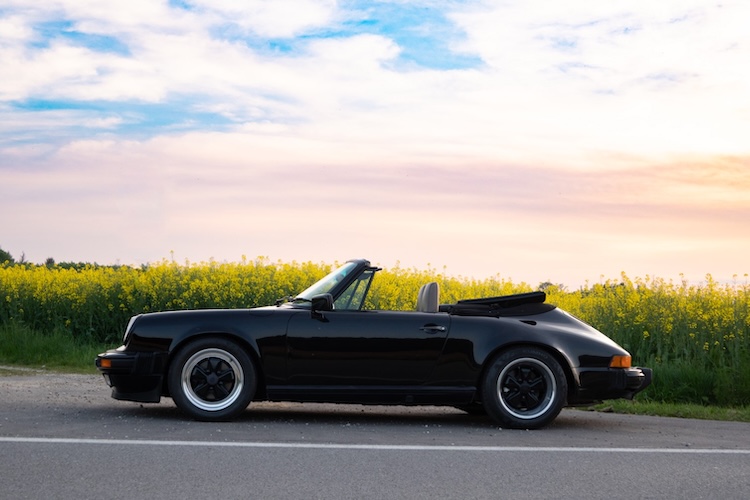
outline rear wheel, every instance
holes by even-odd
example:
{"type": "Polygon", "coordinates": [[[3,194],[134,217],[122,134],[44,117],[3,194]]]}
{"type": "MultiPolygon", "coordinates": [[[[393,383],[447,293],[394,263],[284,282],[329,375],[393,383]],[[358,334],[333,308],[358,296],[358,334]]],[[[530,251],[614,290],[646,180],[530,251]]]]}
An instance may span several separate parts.
{"type": "Polygon", "coordinates": [[[219,338],[203,338],[188,344],[177,353],[172,361],[168,376],[168,387],[175,404],[181,409],[197,420],[212,421],[228,420],[242,412],[254,397],[257,381],[254,365],[249,355],[234,342],[219,338]]]}
{"type": "Polygon", "coordinates": [[[541,349],[530,347],[522,347],[509,350],[501,354],[492,361],[486,373],[482,390],[484,407],[488,414],[503,427],[533,429],[543,427],[555,419],[565,404],[567,391],[567,381],[561,366],[553,356],[541,349]]]}

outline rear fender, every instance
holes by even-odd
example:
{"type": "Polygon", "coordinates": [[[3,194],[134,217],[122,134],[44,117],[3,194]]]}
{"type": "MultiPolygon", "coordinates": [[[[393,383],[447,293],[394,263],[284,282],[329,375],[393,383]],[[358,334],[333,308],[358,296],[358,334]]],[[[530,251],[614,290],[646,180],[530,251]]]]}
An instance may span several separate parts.
{"type": "Polygon", "coordinates": [[[506,344],[493,351],[488,355],[483,364],[477,385],[479,389],[477,394],[481,394],[481,386],[487,371],[491,365],[493,360],[500,356],[507,351],[514,348],[525,347],[531,347],[543,350],[555,358],[562,368],[566,378],[568,387],[567,401],[572,401],[579,385],[579,381],[577,375],[571,367],[569,360],[563,353],[553,348],[546,344],[523,342],[506,344]]]}

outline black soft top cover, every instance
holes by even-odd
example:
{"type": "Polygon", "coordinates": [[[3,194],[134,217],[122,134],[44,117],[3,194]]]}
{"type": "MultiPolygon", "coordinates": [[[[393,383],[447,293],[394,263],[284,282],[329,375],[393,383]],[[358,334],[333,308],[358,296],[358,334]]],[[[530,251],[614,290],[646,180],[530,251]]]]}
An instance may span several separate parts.
{"type": "Polygon", "coordinates": [[[440,311],[455,315],[468,316],[486,316],[501,317],[524,316],[539,314],[552,310],[556,306],[545,303],[546,297],[545,292],[540,291],[527,293],[504,296],[475,299],[462,300],[454,304],[440,305],[440,311]]]}

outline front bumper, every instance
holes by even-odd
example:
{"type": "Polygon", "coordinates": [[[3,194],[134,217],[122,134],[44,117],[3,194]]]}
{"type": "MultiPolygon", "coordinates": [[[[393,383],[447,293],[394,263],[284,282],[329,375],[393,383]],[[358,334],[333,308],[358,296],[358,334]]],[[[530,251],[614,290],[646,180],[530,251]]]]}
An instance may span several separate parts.
{"type": "Polygon", "coordinates": [[[164,392],[164,376],[167,364],[167,352],[129,352],[123,347],[107,351],[98,355],[96,361],[96,366],[103,375],[106,382],[112,389],[112,398],[120,400],[158,403],[164,392]]]}
{"type": "Polygon", "coordinates": [[[577,372],[579,387],[572,403],[584,403],[609,399],[617,399],[621,398],[630,399],[650,385],[652,380],[652,369],[643,367],[632,367],[628,368],[580,368],[577,372]]]}

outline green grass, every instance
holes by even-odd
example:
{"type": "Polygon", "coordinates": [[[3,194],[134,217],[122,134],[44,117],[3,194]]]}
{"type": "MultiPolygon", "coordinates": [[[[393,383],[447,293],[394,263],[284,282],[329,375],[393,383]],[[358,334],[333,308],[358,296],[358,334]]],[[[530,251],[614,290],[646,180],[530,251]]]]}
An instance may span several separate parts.
{"type": "MultiPolygon", "coordinates": [[[[111,347],[110,345],[83,342],[73,337],[70,333],[63,330],[45,334],[17,325],[10,327],[3,325],[0,329],[0,364],[23,368],[44,369],[64,372],[83,373],[96,373],[94,362],[97,354],[111,347]]],[[[8,374],[0,371],[0,375],[8,374]]]]}
{"type": "Polygon", "coordinates": [[[726,407],[701,405],[686,403],[670,403],[647,401],[609,400],[587,409],[593,411],[612,412],[616,413],[642,415],[655,416],[728,421],[750,422],[750,406],[738,407],[726,407]]]}

